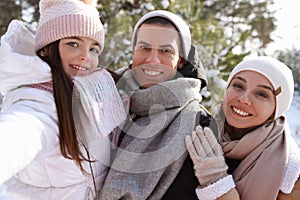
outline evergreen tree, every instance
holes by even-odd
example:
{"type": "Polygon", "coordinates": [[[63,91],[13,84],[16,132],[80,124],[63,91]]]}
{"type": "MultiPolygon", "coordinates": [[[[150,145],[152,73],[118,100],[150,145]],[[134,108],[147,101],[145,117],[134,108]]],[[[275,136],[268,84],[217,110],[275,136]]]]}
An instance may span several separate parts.
{"type": "Polygon", "coordinates": [[[289,66],[292,71],[294,79],[295,85],[295,91],[300,92],[300,50],[295,49],[291,49],[289,50],[279,51],[275,52],[276,57],[281,61],[287,65],[289,66]]]}
{"type": "Polygon", "coordinates": [[[5,1],[0,1],[1,12],[0,15],[0,35],[2,35],[6,32],[7,28],[7,26],[12,19],[21,19],[22,15],[22,13],[21,6],[14,1],[8,0],[3,0],[5,1]]]}

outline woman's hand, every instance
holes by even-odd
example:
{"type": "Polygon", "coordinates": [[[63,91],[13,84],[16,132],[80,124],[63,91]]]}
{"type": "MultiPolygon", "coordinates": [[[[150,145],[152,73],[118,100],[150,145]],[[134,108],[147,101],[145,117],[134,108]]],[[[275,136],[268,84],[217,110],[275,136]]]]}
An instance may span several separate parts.
{"type": "Polygon", "coordinates": [[[204,187],[215,182],[224,177],[227,176],[227,170],[228,168],[225,162],[222,149],[220,145],[217,141],[211,129],[207,127],[203,128],[199,126],[197,126],[195,131],[192,132],[192,136],[186,136],[186,145],[189,153],[193,161],[194,165],[195,174],[199,181],[201,187],[204,187]]]}

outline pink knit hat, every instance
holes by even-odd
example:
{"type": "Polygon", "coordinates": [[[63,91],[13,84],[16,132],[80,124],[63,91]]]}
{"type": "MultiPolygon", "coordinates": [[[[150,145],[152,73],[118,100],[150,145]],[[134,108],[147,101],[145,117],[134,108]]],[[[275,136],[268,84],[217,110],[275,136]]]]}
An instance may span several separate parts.
{"type": "Polygon", "coordinates": [[[100,19],[98,11],[96,8],[97,1],[93,0],[94,1],[66,0],[40,0],[39,6],[40,10],[40,18],[39,23],[36,34],[35,43],[35,50],[36,52],[47,45],[57,40],[67,37],[79,36],[80,37],[86,37],[92,39],[96,41],[100,44],[102,51],[104,46],[104,29],[100,19]]]}

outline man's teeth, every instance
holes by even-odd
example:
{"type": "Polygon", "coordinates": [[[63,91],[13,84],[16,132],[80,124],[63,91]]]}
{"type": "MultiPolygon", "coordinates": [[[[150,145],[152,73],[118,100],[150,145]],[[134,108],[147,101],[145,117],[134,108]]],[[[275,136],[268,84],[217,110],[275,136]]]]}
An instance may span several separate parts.
{"type": "Polygon", "coordinates": [[[154,76],[161,74],[161,72],[153,71],[148,70],[144,70],[145,74],[149,75],[154,76]]]}
{"type": "Polygon", "coordinates": [[[240,115],[244,116],[248,116],[250,114],[246,112],[240,110],[235,107],[233,107],[233,110],[240,115]]]}
{"type": "Polygon", "coordinates": [[[83,71],[87,71],[87,68],[86,68],[79,66],[75,65],[71,65],[72,68],[83,71]]]}

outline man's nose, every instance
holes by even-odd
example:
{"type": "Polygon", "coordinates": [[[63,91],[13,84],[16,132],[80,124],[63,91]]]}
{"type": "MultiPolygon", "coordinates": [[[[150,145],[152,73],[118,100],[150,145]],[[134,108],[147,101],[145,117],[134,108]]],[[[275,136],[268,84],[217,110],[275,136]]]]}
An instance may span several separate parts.
{"type": "Polygon", "coordinates": [[[158,49],[151,49],[151,53],[150,51],[149,55],[146,60],[148,62],[146,63],[153,64],[159,64],[160,62],[159,54],[158,49]]]}

